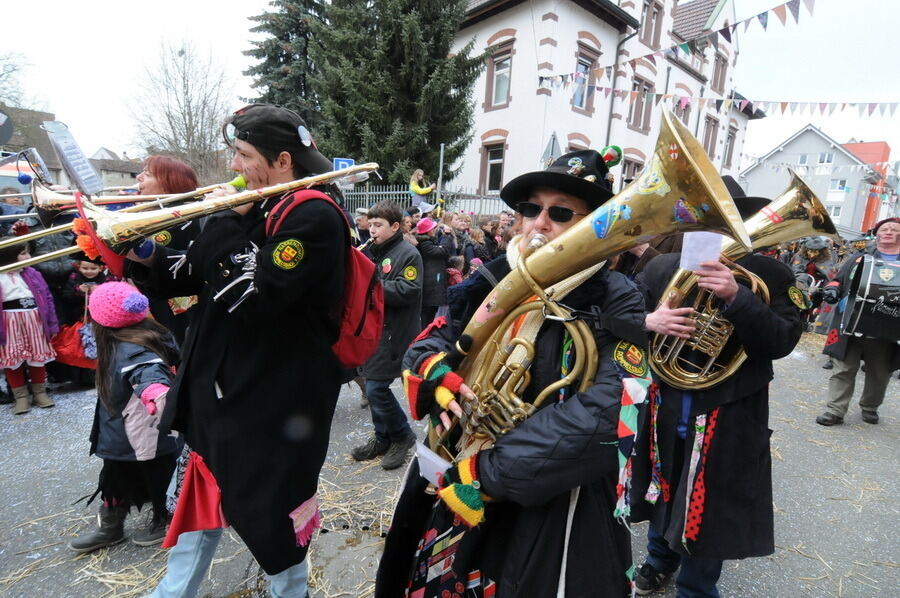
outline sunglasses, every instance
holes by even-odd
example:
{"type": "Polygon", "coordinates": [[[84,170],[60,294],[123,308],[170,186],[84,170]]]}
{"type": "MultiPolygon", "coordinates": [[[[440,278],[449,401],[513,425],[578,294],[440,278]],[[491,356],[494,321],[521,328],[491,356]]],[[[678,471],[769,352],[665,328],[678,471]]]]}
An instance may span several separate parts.
{"type": "Polygon", "coordinates": [[[516,211],[525,218],[533,219],[538,217],[542,211],[546,210],[551,221],[559,223],[565,223],[571,221],[574,215],[585,216],[588,214],[578,213],[571,209],[561,206],[552,206],[545,208],[537,204],[526,202],[519,202],[516,207],[516,211]]]}

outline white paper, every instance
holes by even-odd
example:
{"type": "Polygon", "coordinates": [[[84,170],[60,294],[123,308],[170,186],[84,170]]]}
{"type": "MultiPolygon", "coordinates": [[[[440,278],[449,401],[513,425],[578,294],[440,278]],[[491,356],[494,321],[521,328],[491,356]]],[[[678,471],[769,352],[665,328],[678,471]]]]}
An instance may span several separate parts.
{"type": "Polygon", "coordinates": [[[443,474],[452,465],[420,442],[416,442],[416,455],[419,463],[420,475],[433,484],[438,485],[439,474],[443,474]]]}
{"type": "Polygon", "coordinates": [[[717,233],[708,232],[702,231],[685,233],[683,237],[682,251],[680,261],[680,268],[687,270],[698,270],[701,262],[718,260],[721,252],[723,236],[717,233]]]}

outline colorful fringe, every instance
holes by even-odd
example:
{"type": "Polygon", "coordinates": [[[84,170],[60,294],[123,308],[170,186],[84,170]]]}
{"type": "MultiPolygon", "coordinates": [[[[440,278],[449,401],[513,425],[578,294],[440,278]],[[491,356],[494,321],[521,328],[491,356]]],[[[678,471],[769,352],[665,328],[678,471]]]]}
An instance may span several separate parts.
{"type": "Polygon", "coordinates": [[[644,403],[649,393],[657,392],[656,387],[652,382],[652,376],[648,366],[642,376],[635,376],[625,373],[622,379],[623,387],[618,428],[618,452],[619,472],[616,490],[617,494],[617,500],[614,512],[615,517],[624,520],[630,515],[629,493],[632,474],[631,458],[633,454],[637,430],[638,406],[644,403]]]}
{"type": "Polygon", "coordinates": [[[670,502],[670,488],[669,484],[662,474],[658,442],[658,418],[659,408],[662,400],[657,385],[653,384],[650,391],[650,402],[649,400],[651,435],[649,453],[651,465],[651,480],[644,498],[649,503],[655,505],[661,494],[664,502],[670,502]]]}
{"type": "MultiPolygon", "coordinates": [[[[705,468],[710,445],[715,433],[719,409],[717,408],[709,413],[705,433],[702,437],[702,451],[699,456],[699,470],[695,479],[688,504],[687,515],[684,523],[683,540],[689,540],[696,541],[700,531],[705,504],[705,468]]],[[[692,470],[695,457],[692,453],[692,470]]],[[[700,443],[695,443],[695,448],[700,443]]]]}
{"type": "Polygon", "coordinates": [[[312,497],[303,503],[289,514],[293,522],[293,526],[296,538],[297,546],[304,547],[308,545],[315,530],[321,527],[321,516],[317,502],[317,496],[313,495],[312,497]]]}

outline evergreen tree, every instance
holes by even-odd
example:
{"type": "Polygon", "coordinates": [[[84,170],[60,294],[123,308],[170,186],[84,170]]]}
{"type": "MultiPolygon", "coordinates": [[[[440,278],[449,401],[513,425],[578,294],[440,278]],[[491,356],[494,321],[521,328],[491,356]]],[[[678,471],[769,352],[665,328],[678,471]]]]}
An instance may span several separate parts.
{"type": "Polygon", "coordinates": [[[472,88],[483,67],[483,56],[472,56],[474,40],[452,55],[451,49],[468,4],[466,0],[334,0],[322,6],[322,20],[312,24],[313,40],[309,47],[310,55],[317,68],[312,78],[325,126],[317,136],[321,150],[327,155],[352,157],[358,160],[378,162],[390,183],[406,183],[415,168],[423,168],[433,176],[437,174],[441,142],[445,144],[445,179],[456,174],[447,167],[461,157],[471,138],[473,108],[471,97],[472,88]]]}
{"type": "Polygon", "coordinates": [[[268,34],[264,40],[251,42],[256,47],[243,53],[260,61],[243,73],[254,78],[253,88],[260,90],[260,95],[252,101],[282,105],[296,111],[301,115],[314,132],[322,124],[317,100],[310,84],[310,78],[315,69],[308,52],[312,24],[321,18],[322,3],[317,0],[271,0],[272,10],[249,18],[259,24],[251,28],[251,32],[268,34]]]}

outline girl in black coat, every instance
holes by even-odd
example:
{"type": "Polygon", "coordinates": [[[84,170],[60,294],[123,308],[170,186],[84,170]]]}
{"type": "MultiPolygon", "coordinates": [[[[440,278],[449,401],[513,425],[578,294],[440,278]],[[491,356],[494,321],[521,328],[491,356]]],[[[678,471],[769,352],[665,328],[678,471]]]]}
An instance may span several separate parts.
{"type": "Polygon", "coordinates": [[[425,326],[433,320],[438,308],[446,303],[447,275],[446,270],[449,253],[447,249],[436,242],[437,223],[429,218],[424,218],[417,223],[416,231],[417,247],[423,260],[423,280],[421,325],[425,326]]]}

